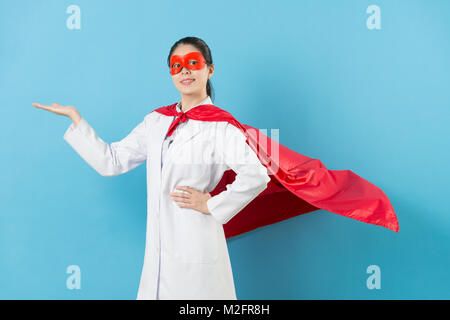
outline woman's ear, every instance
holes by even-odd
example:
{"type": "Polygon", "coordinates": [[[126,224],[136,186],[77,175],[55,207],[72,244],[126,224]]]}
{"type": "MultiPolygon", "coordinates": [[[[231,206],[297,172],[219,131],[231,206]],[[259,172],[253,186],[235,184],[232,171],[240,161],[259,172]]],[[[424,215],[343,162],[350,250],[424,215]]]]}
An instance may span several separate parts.
{"type": "Polygon", "coordinates": [[[214,66],[212,63],[209,67],[209,71],[208,80],[213,74],[214,70],[214,66]]]}

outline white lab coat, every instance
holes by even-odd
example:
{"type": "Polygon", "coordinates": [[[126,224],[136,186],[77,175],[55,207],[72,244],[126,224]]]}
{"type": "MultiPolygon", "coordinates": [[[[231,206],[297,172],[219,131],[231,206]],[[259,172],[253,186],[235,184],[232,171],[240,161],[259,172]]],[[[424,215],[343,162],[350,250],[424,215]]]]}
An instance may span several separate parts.
{"type": "Polygon", "coordinates": [[[174,116],[165,116],[155,111],[147,114],[142,122],[120,141],[109,144],[102,140],[83,117],[77,127],[72,122],[63,137],[81,157],[102,176],[113,176],[125,173],[147,161],[147,220],[145,254],[137,299],[237,299],[223,225],[242,209],[266,188],[270,178],[265,167],[261,164],[253,150],[245,143],[245,137],[239,129],[227,122],[203,121],[188,119],[180,128],[165,155],[164,164],[161,169],[161,155],[162,145],[169,127],[173,120],[174,116]],[[179,207],[169,194],[177,186],[189,186],[198,190],[212,191],[220,180],[224,172],[230,168],[237,173],[235,181],[224,190],[207,201],[207,206],[211,214],[205,214],[193,209],[179,207]]]}

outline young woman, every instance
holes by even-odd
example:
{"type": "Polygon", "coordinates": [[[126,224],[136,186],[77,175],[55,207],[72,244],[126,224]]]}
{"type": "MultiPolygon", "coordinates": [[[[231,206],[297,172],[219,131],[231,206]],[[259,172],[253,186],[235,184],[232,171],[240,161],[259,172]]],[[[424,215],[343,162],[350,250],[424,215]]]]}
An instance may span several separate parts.
{"type": "Polygon", "coordinates": [[[125,173],[147,161],[147,176],[148,204],[146,242],[144,261],[137,299],[237,299],[223,225],[264,190],[270,180],[266,167],[262,165],[254,151],[249,147],[243,134],[237,127],[225,121],[201,121],[186,117],[186,113],[200,106],[212,106],[210,79],[215,71],[210,50],[204,41],[195,37],[186,37],[176,42],[169,51],[168,62],[173,82],[180,93],[180,102],[172,106],[171,113],[150,112],[123,140],[109,144],[102,140],[74,106],[64,106],[54,103],[50,106],[33,103],[35,107],[72,118],[72,122],[63,137],[85,161],[103,176],[113,176],[125,173]],[[227,186],[226,190],[212,197],[209,192],[217,186],[224,172],[230,168],[237,174],[235,181],[227,186]]]}

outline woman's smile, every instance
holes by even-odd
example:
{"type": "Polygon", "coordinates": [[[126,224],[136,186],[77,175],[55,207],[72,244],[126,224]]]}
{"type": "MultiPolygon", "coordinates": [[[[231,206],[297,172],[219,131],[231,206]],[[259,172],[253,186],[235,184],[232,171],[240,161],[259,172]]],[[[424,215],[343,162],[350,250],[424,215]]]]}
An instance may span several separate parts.
{"type": "Polygon", "coordinates": [[[194,83],[195,79],[189,78],[183,80],[180,82],[184,85],[190,85],[193,81],[194,83]]]}

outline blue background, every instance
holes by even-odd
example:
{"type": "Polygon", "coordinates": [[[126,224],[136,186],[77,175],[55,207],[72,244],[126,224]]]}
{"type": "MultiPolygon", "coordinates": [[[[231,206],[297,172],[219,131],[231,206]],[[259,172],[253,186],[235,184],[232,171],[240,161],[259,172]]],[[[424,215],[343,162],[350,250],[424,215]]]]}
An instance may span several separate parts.
{"type": "Polygon", "coordinates": [[[320,210],[277,223],[228,240],[238,299],[450,299],[450,215],[448,210],[450,85],[450,1],[364,1],[360,0],[296,1],[86,1],[0,0],[0,98],[1,136],[0,293],[0,299],[136,299],[144,254],[146,213],[145,164],[119,177],[102,177],[84,162],[62,138],[71,119],[32,107],[31,103],[74,105],[94,128],[101,138],[109,143],[123,138],[151,111],[158,107],[179,101],[179,93],[173,85],[166,62],[171,44],[185,36],[199,36],[211,47],[215,69],[212,81],[216,94],[215,104],[227,110],[242,122],[258,128],[279,129],[281,143],[302,154],[319,159],[330,169],[349,169],[380,187],[390,199],[397,213],[400,225],[400,233],[320,210]],[[81,290],[66,289],[66,267],[77,264],[81,269],[81,290]],[[377,4],[381,10],[381,30],[369,30],[366,25],[368,5],[377,4]],[[66,8],[72,4],[81,7],[81,30],[68,30],[66,8]],[[381,289],[368,289],[366,267],[377,264],[381,270],[381,289]]]}

